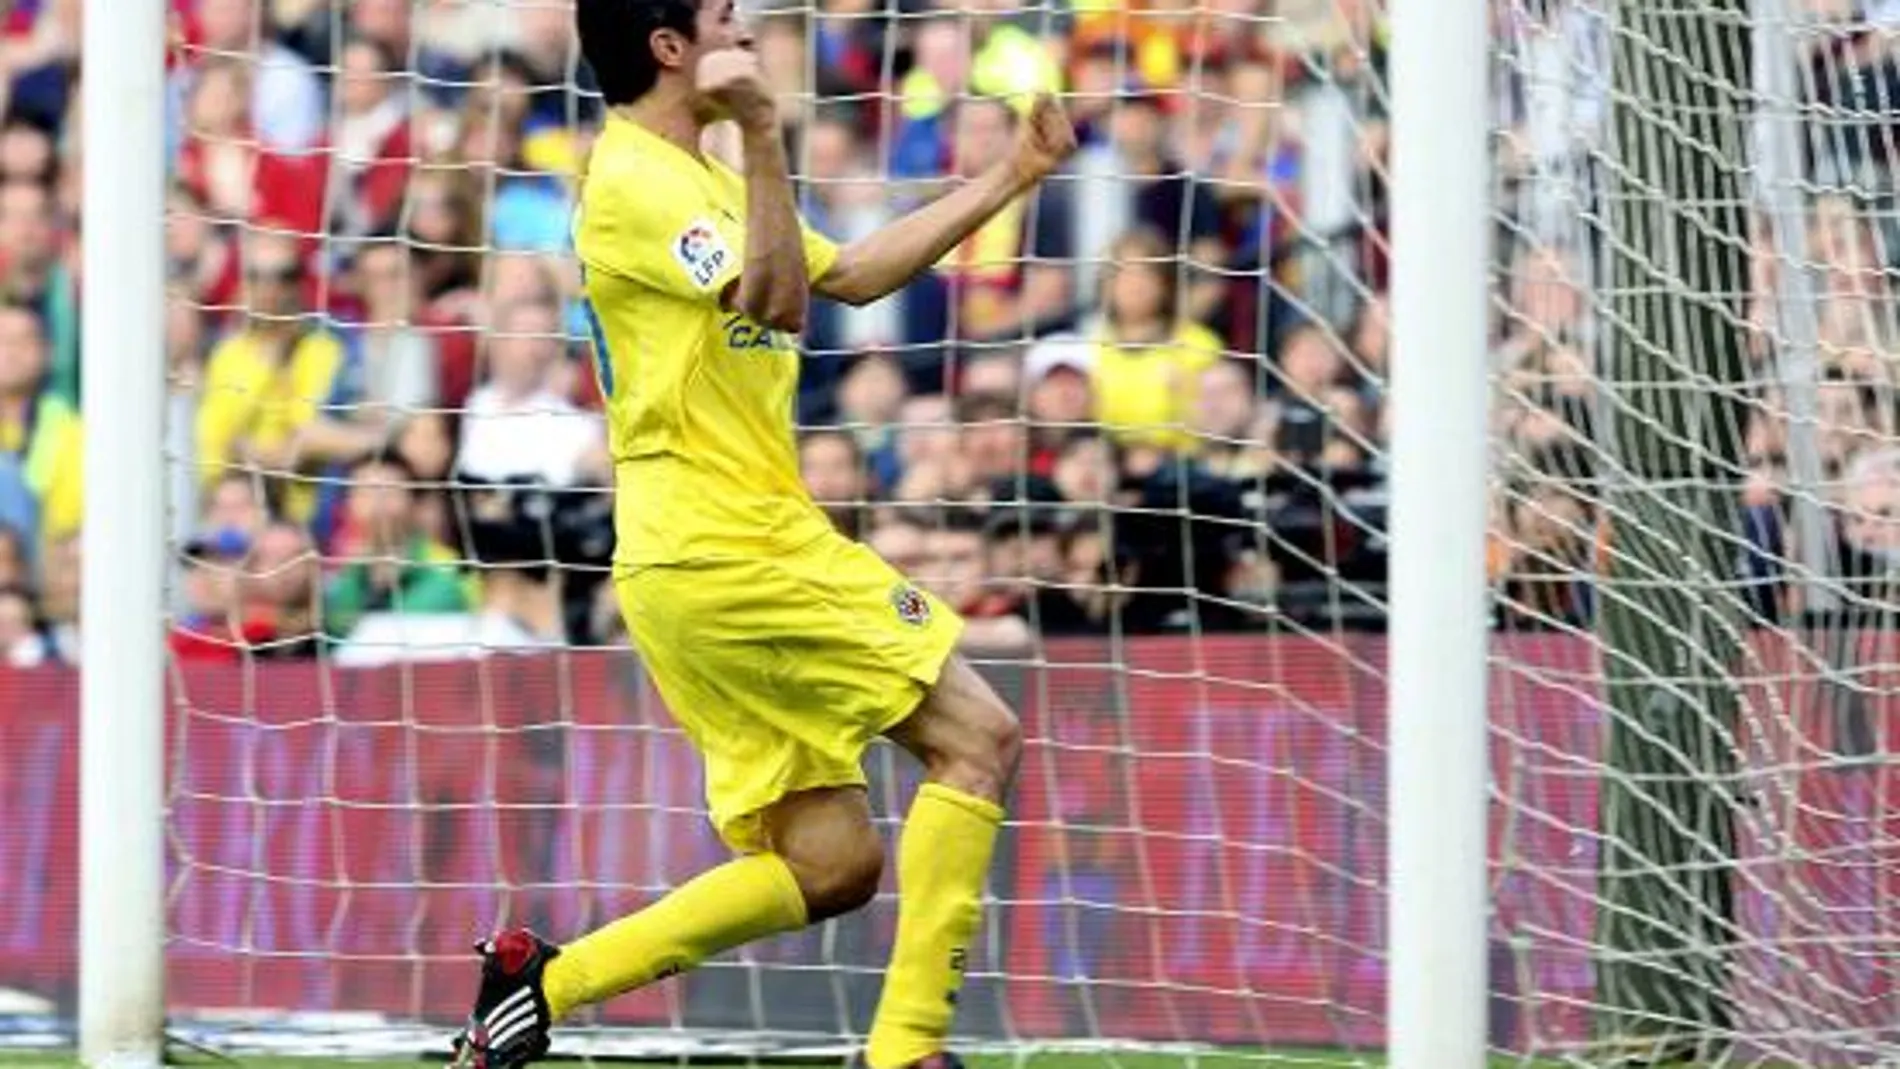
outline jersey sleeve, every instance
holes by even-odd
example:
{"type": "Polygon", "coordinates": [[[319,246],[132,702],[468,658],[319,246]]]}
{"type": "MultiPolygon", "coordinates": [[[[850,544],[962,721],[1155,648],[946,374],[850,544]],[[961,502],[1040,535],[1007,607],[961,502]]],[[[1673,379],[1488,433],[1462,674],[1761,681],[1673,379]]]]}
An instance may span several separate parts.
{"type": "MultiPolygon", "coordinates": [[[[598,187],[590,179],[576,226],[576,248],[588,269],[614,274],[679,299],[717,301],[724,290],[741,275],[747,228],[734,214],[716,206],[692,185],[656,173],[648,188],[629,189],[624,178],[598,187]]],[[[809,280],[814,282],[832,268],[838,257],[838,246],[800,219],[801,235],[809,280]]]]}
{"type": "Polygon", "coordinates": [[[630,188],[630,176],[610,172],[589,177],[576,228],[576,250],[587,269],[621,276],[643,286],[681,299],[717,301],[722,290],[738,277],[742,264],[744,231],[737,221],[724,215],[688,183],[676,181],[660,167],[651,168],[640,188],[630,188]]]}

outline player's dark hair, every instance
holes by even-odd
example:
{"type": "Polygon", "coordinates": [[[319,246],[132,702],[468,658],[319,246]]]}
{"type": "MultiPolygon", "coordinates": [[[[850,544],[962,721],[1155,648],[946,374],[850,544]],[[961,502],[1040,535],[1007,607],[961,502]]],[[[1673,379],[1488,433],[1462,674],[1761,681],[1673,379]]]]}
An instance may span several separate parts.
{"type": "Polygon", "coordinates": [[[576,28],[582,54],[592,71],[606,105],[630,104],[646,94],[656,84],[660,68],[650,43],[653,32],[662,28],[678,31],[689,41],[694,40],[699,0],[580,0],[576,5],[576,28]]]}

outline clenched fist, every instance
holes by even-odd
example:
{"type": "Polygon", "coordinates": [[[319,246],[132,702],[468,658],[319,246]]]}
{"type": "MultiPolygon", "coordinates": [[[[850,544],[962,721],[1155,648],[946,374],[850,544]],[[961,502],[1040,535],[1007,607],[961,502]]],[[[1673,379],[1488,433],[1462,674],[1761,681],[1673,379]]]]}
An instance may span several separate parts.
{"type": "Polygon", "coordinates": [[[1033,185],[1055,171],[1077,149],[1077,139],[1072,123],[1061,104],[1049,93],[1039,93],[1020,127],[1013,159],[1015,169],[1021,180],[1033,185]]]}
{"type": "Polygon", "coordinates": [[[743,127],[758,129],[769,127],[775,120],[775,106],[772,94],[766,83],[758,57],[751,50],[732,48],[713,51],[702,56],[696,68],[696,84],[698,92],[709,101],[720,114],[736,121],[743,127]]]}

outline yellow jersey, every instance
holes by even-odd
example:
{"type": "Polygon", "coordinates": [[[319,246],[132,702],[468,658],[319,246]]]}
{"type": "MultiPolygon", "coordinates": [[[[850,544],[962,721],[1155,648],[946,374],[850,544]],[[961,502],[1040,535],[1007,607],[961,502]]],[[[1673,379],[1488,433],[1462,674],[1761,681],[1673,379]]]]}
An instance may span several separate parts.
{"type": "MultiPolygon", "coordinates": [[[[346,356],[339,338],[323,329],[304,332],[291,343],[288,353],[278,357],[263,336],[245,329],[226,338],[213,349],[206,363],[195,432],[200,481],[207,489],[224,473],[244,461],[238,449],[245,440],[260,448],[279,448],[291,441],[303,427],[316,419],[335,392],[335,382],[346,356]]],[[[310,521],[316,511],[318,490],[315,480],[299,478],[292,472],[276,472],[287,479],[282,493],[285,518],[301,523],[310,521]]]]}
{"type": "MultiPolygon", "coordinates": [[[[793,428],[793,400],[799,373],[797,339],[762,326],[721,305],[721,294],[741,273],[745,244],[743,178],[717,161],[691,154],[630,120],[611,116],[591,153],[575,222],[575,245],[584,270],[587,305],[616,474],[616,564],[626,567],[777,553],[807,544],[831,530],[800,479],[793,428]]],[[[818,280],[837,260],[836,246],[806,227],[802,236],[809,278],[818,280]]]]}
{"type": "Polygon", "coordinates": [[[1166,342],[1150,346],[1123,346],[1105,334],[1099,340],[1092,374],[1096,396],[1097,418],[1123,443],[1192,451],[1198,444],[1190,428],[1201,373],[1220,359],[1223,347],[1218,336],[1198,323],[1183,323],[1166,342]]]}

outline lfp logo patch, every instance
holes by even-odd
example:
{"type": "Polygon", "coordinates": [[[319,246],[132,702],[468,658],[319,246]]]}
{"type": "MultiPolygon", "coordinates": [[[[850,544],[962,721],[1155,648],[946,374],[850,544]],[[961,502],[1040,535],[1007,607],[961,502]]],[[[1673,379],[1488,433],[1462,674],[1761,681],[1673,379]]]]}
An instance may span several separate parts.
{"type": "Polygon", "coordinates": [[[731,253],[724,239],[711,222],[702,219],[691,222],[674,241],[673,254],[696,288],[705,289],[717,279],[730,259],[731,253]]]}
{"type": "Polygon", "coordinates": [[[921,627],[930,621],[931,611],[928,601],[918,589],[907,583],[900,583],[892,589],[891,602],[899,618],[909,625],[921,627]]]}

